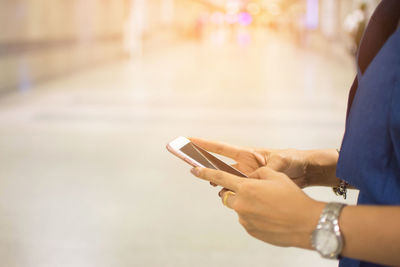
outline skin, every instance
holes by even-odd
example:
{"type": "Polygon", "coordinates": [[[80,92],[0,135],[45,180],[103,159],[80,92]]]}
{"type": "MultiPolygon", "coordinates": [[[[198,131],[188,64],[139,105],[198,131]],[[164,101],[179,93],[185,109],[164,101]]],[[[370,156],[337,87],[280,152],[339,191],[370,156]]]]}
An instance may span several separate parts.
{"type": "Polygon", "coordinates": [[[208,140],[197,138],[189,138],[192,142],[208,151],[228,157],[236,161],[236,164],[231,165],[247,175],[262,167],[267,166],[277,171],[282,172],[289,176],[299,187],[303,188],[309,186],[329,186],[338,185],[340,181],[335,175],[336,169],[336,165],[338,158],[338,152],[334,149],[300,151],[302,150],[288,149],[279,150],[267,149],[245,148],[208,140]],[[325,179],[320,179],[322,175],[325,179]]]}
{"type": "MultiPolygon", "coordinates": [[[[307,186],[320,185],[331,186],[339,184],[339,179],[335,177],[335,172],[338,154],[335,150],[316,150],[302,151],[290,149],[286,150],[275,150],[244,148],[191,137],[191,141],[209,151],[229,157],[237,161],[233,166],[248,175],[250,179],[239,177],[222,171],[203,168],[193,168],[192,173],[197,177],[225,188],[219,194],[222,200],[226,197],[226,206],[234,210],[238,215],[239,221],[249,234],[258,239],[274,245],[286,247],[292,246],[307,249],[312,249],[310,237],[317,224],[321,213],[326,203],[314,200],[307,196],[301,189],[307,186]],[[234,192],[226,195],[228,191],[234,192]]],[[[343,210],[339,219],[339,223],[344,241],[344,248],[340,255],[367,261],[393,266],[400,266],[400,229],[398,225],[400,220],[400,206],[346,206],[343,210]]]]}

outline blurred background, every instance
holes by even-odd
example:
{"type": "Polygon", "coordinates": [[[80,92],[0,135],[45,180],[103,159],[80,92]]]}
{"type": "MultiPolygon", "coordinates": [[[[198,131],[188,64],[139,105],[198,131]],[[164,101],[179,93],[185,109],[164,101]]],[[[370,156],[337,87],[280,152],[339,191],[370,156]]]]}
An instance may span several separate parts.
{"type": "MultiPolygon", "coordinates": [[[[178,136],[196,136],[245,146],[306,149],[339,147],[343,133],[348,90],[355,75],[354,55],[367,21],[379,1],[343,0],[49,0],[1,0],[0,5],[0,266],[7,266],[234,266],[337,266],[337,261],[323,260],[314,252],[291,248],[285,249],[273,247],[252,238],[239,225],[236,214],[223,207],[214,188],[190,175],[188,166],[164,150],[166,143],[178,136]]],[[[318,200],[339,200],[329,188],[306,188],[306,193],[318,200]]],[[[358,191],[352,191],[346,203],[355,203],[358,191]]]]}

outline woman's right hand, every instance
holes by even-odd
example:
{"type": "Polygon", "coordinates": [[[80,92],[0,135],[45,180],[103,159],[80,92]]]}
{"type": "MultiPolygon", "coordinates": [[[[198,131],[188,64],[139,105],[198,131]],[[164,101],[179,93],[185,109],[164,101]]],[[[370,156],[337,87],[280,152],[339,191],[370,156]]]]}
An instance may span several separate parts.
{"type": "Polygon", "coordinates": [[[335,149],[325,150],[307,150],[285,149],[280,150],[266,149],[260,149],[240,147],[218,142],[197,138],[189,138],[192,142],[206,150],[215,153],[228,157],[236,161],[233,166],[247,175],[262,167],[267,166],[276,171],[284,173],[292,179],[299,187],[303,188],[312,185],[332,185],[337,183],[337,179],[335,173],[338,154],[335,149]]]}
{"type": "Polygon", "coordinates": [[[303,188],[309,185],[309,177],[308,172],[310,163],[309,160],[310,151],[305,151],[293,149],[281,149],[277,150],[269,149],[256,149],[256,151],[264,156],[266,164],[264,165],[276,171],[284,173],[289,177],[301,188],[303,188]]]}

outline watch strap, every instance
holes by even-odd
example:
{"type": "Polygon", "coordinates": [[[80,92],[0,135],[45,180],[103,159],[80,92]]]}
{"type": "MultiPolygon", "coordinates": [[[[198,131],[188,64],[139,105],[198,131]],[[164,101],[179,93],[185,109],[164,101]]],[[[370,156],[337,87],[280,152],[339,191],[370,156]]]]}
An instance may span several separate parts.
{"type": "Polygon", "coordinates": [[[333,232],[339,242],[337,249],[327,254],[322,252],[318,250],[318,246],[315,242],[314,238],[312,238],[313,246],[320,254],[322,257],[330,259],[336,259],[339,257],[343,247],[343,239],[341,235],[339,224],[339,217],[342,209],[347,205],[343,203],[331,202],[326,204],[321,214],[316,228],[313,233],[313,235],[318,231],[323,228],[327,230],[326,226],[329,225],[328,230],[333,232]]]}
{"type": "Polygon", "coordinates": [[[325,217],[329,215],[334,215],[331,217],[326,218],[330,220],[334,219],[338,220],[340,214],[342,209],[347,205],[343,203],[334,202],[330,202],[326,204],[321,214],[321,218],[325,217]]]}

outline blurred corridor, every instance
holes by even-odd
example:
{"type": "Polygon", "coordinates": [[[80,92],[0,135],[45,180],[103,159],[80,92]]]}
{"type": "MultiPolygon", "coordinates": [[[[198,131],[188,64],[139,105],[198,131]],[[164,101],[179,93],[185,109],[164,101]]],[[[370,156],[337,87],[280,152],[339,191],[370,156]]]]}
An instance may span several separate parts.
{"type": "MultiPolygon", "coordinates": [[[[179,135],[204,137],[246,146],[310,149],[339,147],[343,133],[348,90],[354,76],[353,59],[340,32],[327,36],[320,28],[295,30],[267,16],[232,16],[232,26],[220,21],[222,12],[214,2],[148,1],[105,1],[101,8],[93,1],[71,1],[84,11],[74,13],[78,21],[67,21],[54,15],[52,24],[42,27],[40,12],[15,28],[0,35],[0,83],[0,181],[0,266],[97,266],[336,266],[338,262],[323,260],[315,253],[292,248],[280,249],[260,242],[248,236],[238,223],[235,214],[221,205],[215,189],[191,176],[188,166],[165,151],[166,143],[179,135]],[[145,23],[144,15],[160,7],[161,12],[157,22],[145,23]],[[68,28],[72,22],[80,25],[92,22],[92,28],[83,27],[78,35],[68,28]],[[108,26],[99,28],[96,36],[96,21],[108,26]]],[[[0,20],[7,21],[36,8],[44,12],[40,5],[27,7],[29,1],[18,1],[19,7],[6,0],[0,20]]],[[[284,21],[278,14],[288,9],[304,11],[306,4],[331,1],[275,1],[269,10],[284,21]],[[285,10],[280,2],[288,4],[285,10]]],[[[305,192],[319,200],[336,200],[330,188],[310,188],[305,192]]],[[[65,13],[56,11],[61,7],[47,2],[49,14],[66,14],[78,7],[65,3],[65,13]]],[[[357,192],[353,191],[347,201],[354,203],[357,192]]],[[[344,1],[340,1],[339,9],[356,7],[355,2],[349,7],[343,6],[344,1]]],[[[252,12],[256,12],[259,5],[253,5],[252,12]]]]}

